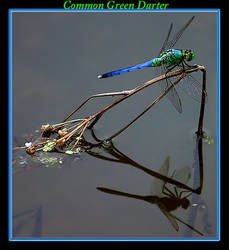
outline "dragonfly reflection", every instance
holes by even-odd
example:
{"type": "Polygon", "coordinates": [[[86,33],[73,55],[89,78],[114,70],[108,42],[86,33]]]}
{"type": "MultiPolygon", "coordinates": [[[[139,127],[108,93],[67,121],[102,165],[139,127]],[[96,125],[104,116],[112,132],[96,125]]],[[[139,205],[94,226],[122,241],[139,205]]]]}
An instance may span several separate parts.
{"type": "MultiPolygon", "coordinates": [[[[111,189],[103,187],[97,187],[97,189],[106,193],[127,197],[132,198],[143,200],[153,204],[157,205],[162,212],[167,218],[176,231],[179,231],[179,227],[177,221],[182,223],[193,230],[197,233],[203,236],[203,234],[199,231],[190,225],[183,221],[170,212],[175,210],[180,207],[186,209],[190,206],[190,202],[187,197],[192,193],[190,192],[183,197],[183,193],[188,192],[183,190],[183,192],[180,188],[173,186],[175,191],[172,191],[170,187],[171,185],[157,178],[152,184],[153,191],[153,195],[149,195],[145,196],[136,194],[128,193],[111,189]]],[[[185,184],[188,182],[191,176],[191,170],[189,166],[186,166],[180,170],[174,171],[171,177],[185,184]]],[[[160,174],[167,176],[169,172],[170,162],[170,157],[168,156],[159,171],[160,174]]]]}

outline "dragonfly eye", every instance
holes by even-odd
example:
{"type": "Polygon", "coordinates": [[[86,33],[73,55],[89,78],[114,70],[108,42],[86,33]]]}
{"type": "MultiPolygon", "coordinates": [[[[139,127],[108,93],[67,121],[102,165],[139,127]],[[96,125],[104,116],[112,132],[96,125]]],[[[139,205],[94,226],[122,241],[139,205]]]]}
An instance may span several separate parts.
{"type": "Polygon", "coordinates": [[[193,51],[191,50],[186,50],[185,53],[185,60],[187,61],[191,61],[194,57],[195,55],[193,51]]]}

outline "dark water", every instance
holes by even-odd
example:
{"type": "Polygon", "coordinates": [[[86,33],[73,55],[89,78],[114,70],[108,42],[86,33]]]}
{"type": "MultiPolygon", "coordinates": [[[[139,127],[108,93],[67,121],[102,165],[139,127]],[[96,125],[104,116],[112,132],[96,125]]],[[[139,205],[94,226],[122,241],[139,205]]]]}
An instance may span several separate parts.
{"type": "MultiPolygon", "coordinates": [[[[59,122],[75,107],[81,103],[83,99],[93,94],[131,89],[155,76],[155,70],[147,69],[108,79],[98,80],[96,75],[115,69],[143,62],[157,56],[171,22],[177,30],[194,14],[195,19],[175,47],[195,49],[196,57],[194,62],[205,66],[207,71],[207,83],[208,101],[205,108],[204,129],[214,140],[214,144],[203,143],[204,176],[202,194],[197,197],[189,197],[193,204],[198,202],[199,206],[191,206],[188,210],[180,209],[174,212],[176,216],[189,223],[204,234],[204,238],[217,238],[217,228],[217,78],[217,13],[150,13],[12,13],[12,120],[13,146],[23,143],[24,134],[34,134],[36,129],[40,129],[42,124],[59,122]]],[[[38,165],[27,169],[26,164],[18,166],[12,177],[12,236],[18,238],[107,238],[176,238],[203,237],[192,231],[187,231],[187,227],[178,222],[179,228],[178,232],[173,228],[166,217],[157,206],[140,200],[107,194],[95,188],[101,186],[139,195],[150,195],[152,182],[155,178],[127,164],[101,160],[83,152],[79,155],[63,163],[38,165]]],[[[200,104],[180,91],[184,113],[179,114],[166,98],[163,99],[126,131],[113,140],[115,147],[135,161],[151,170],[158,171],[167,156],[171,156],[170,173],[189,164],[191,168],[195,162],[194,155],[196,147],[193,135],[197,128],[200,104]]],[[[160,92],[159,86],[151,86],[108,112],[95,126],[96,135],[100,138],[105,138],[115,132],[141,112],[160,92]]],[[[112,102],[115,98],[107,97],[91,101],[73,117],[77,118],[87,117],[112,102]]],[[[35,163],[21,150],[21,156],[27,158],[31,167],[35,163]]],[[[202,74],[199,72],[194,74],[197,79],[201,81],[202,74]]],[[[190,185],[195,182],[193,167],[190,185]]]]}

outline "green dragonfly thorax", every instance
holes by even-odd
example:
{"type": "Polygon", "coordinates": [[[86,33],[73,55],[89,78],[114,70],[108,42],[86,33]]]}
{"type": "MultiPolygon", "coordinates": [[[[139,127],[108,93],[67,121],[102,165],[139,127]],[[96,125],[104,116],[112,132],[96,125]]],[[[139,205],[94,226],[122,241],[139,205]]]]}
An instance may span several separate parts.
{"type": "Polygon", "coordinates": [[[186,50],[170,49],[160,54],[160,56],[159,57],[152,60],[152,66],[157,67],[157,66],[161,66],[163,64],[167,66],[171,66],[180,64],[183,61],[191,61],[194,57],[195,55],[193,51],[192,50],[184,49],[186,50]]]}

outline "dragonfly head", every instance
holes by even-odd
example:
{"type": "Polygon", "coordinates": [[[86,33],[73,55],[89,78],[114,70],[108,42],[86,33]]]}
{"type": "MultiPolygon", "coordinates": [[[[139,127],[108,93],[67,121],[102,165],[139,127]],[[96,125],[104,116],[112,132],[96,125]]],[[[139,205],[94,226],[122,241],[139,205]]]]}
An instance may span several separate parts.
{"type": "Polygon", "coordinates": [[[182,208],[187,209],[190,205],[190,201],[186,198],[182,198],[181,200],[181,204],[182,208]]]}
{"type": "Polygon", "coordinates": [[[195,54],[193,50],[189,49],[186,49],[182,51],[184,60],[189,61],[193,60],[193,59],[195,56],[195,54]]]}

